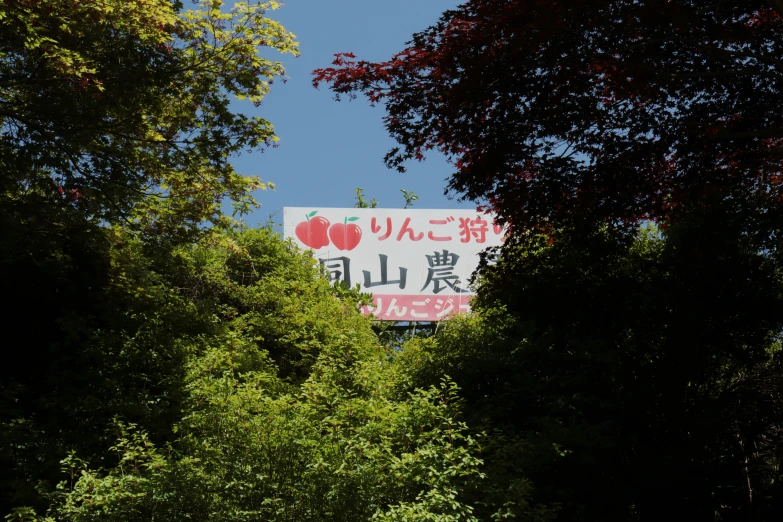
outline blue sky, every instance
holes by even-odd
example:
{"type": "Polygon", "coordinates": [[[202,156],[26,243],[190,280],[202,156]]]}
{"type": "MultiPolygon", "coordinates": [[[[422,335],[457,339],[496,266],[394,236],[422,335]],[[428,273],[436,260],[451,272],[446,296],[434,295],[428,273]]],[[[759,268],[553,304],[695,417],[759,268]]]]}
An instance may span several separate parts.
{"type": "Polygon", "coordinates": [[[381,125],[384,109],[380,106],[374,108],[364,99],[336,102],[328,89],[315,90],[311,85],[311,72],[314,68],[329,66],[336,52],[353,52],[359,58],[377,61],[386,59],[402,49],[412,34],[436,22],[442,11],[458,6],[458,0],[398,0],[394,2],[367,0],[288,0],[282,8],[269,14],[295,34],[300,42],[301,57],[283,57],[289,79],[285,84],[277,82],[260,108],[247,110],[272,122],[280,139],[279,147],[241,156],[234,161],[237,170],[276,183],[276,192],[259,192],[257,196],[263,207],[245,219],[251,225],[266,223],[270,215],[275,214],[274,222],[281,222],[283,206],[318,207],[353,207],[355,187],[364,187],[367,199],[376,198],[381,207],[401,208],[404,202],[400,189],[413,190],[419,197],[415,208],[470,208],[475,205],[447,198],[443,193],[451,168],[442,156],[431,153],[424,162],[410,162],[407,173],[400,174],[385,167],[381,159],[394,144],[381,125]]]}

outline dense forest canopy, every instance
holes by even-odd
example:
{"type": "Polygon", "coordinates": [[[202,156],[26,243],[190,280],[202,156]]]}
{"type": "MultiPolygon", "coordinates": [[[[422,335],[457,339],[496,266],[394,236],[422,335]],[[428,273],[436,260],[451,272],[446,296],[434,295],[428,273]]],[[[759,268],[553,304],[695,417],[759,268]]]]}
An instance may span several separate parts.
{"type": "MultiPolygon", "coordinates": [[[[392,168],[439,148],[455,162],[450,189],[494,211],[511,229],[496,261],[473,276],[478,292],[471,313],[430,330],[390,328],[358,313],[363,294],[328,282],[312,259],[268,228],[248,228],[242,221],[265,182],[234,171],[236,154],[275,142],[271,121],[238,112],[243,100],[258,104],[285,72],[274,53],[299,54],[294,36],[270,16],[280,3],[152,0],[0,0],[0,295],[4,297],[5,363],[0,372],[0,512],[10,521],[196,520],[367,521],[778,521],[783,513],[783,360],[783,269],[779,244],[781,185],[780,49],[783,39],[779,2],[624,0],[597,1],[471,0],[448,12],[387,62],[369,63],[344,53],[314,76],[338,95],[363,95],[386,108],[385,123],[400,146],[385,158],[392,168]]],[[[376,206],[357,189],[357,207],[376,206]]],[[[403,191],[407,207],[416,196],[403,191]]]]}
{"type": "Polygon", "coordinates": [[[407,47],[384,62],[367,62],[350,53],[337,54],[332,67],[314,70],[314,86],[326,84],[338,98],[364,95],[371,104],[383,105],[385,126],[398,145],[386,155],[386,164],[404,171],[406,160],[422,160],[431,148],[448,155],[455,167],[448,186],[462,197],[494,210],[513,230],[498,264],[481,275],[475,316],[405,354],[428,360],[420,384],[446,372],[462,385],[471,425],[494,433],[485,460],[499,489],[514,480],[531,480],[536,499],[555,507],[563,520],[771,520],[780,516],[781,401],[780,345],[781,323],[781,139],[783,128],[780,85],[783,24],[779,1],[627,0],[568,2],[517,0],[471,0],[443,14],[437,23],[413,36],[407,47]]]}

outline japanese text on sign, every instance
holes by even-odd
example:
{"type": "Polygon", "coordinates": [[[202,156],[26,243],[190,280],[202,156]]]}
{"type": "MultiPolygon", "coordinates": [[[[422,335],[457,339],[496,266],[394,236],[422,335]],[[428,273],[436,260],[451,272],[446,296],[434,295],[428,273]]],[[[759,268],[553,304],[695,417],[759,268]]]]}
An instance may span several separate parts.
{"type": "Polygon", "coordinates": [[[472,210],[412,210],[336,208],[284,208],[284,234],[304,249],[311,249],[330,281],[343,281],[352,287],[358,283],[362,290],[374,294],[373,305],[364,307],[363,312],[382,320],[409,321],[435,321],[445,319],[454,314],[468,311],[472,295],[467,282],[479,263],[479,254],[488,247],[501,245],[504,239],[504,231],[489,215],[472,210]]]}

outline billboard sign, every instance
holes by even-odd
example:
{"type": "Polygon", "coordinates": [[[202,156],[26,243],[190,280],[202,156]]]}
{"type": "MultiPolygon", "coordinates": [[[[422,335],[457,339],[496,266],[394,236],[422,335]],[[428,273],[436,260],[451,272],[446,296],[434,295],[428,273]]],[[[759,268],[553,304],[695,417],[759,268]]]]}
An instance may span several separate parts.
{"type": "Polygon", "coordinates": [[[468,280],[478,265],[480,253],[488,247],[502,245],[504,233],[502,228],[494,224],[491,216],[474,210],[385,209],[375,208],[311,208],[285,207],[284,212],[284,236],[291,239],[303,249],[311,249],[330,281],[344,281],[353,288],[358,282],[362,291],[373,293],[374,304],[363,307],[363,312],[381,320],[404,321],[440,321],[454,314],[468,311],[472,293],[468,287],[468,280]]]}

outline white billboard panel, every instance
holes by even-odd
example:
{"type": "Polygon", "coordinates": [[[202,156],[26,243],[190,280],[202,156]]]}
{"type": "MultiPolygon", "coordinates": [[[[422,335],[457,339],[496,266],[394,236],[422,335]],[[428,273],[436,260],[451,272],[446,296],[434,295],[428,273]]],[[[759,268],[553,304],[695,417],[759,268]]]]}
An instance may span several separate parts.
{"type": "Polygon", "coordinates": [[[488,247],[502,245],[504,231],[493,223],[492,217],[474,210],[320,208],[285,207],[284,212],[284,237],[293,239],[302,249],[311,249],[331,281],[344,281],[353,287],[358,283],[363,291],[374,293],[373,306],[365,306],[362,311],[382,320],[407,321],[436,321],[448,318],[452,314],[468,311],[472,295],[467,282],[478,265],[480,252],[488,247]]]}

